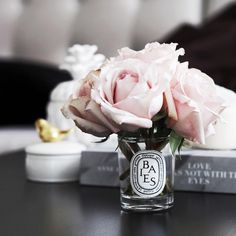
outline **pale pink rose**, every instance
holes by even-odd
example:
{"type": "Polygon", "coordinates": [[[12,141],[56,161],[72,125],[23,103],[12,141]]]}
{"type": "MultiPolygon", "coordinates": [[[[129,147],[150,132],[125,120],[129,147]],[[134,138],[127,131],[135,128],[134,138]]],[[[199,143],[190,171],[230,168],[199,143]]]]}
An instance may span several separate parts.
{"type": "Polygon", "coordinates": [[[79,89],[73,94],[69,100],[62,109],[62,113],[66,116],[65,117],[73,119],[78,128],[79,128],[84,132],[92,134],[98,136],[102,137],[107,136],[113,132],[117,132],[120,130],[110,122],[104,115],[101,111],[100,106],[96,102],[91,99],[91,89],[95,82],[95,76],[99,73],[95,72],[91,72],[85,79],[80,82],[79,89]]]}
{"type": "MultiPolygon", "coordinates": [[[[175,117],[169,121],[169,127],[173,129],[180,135],[190,140],[204,144],[206,137],[214,133],[214,124],[219,117],[220,112],[224,109],[224,101],[219,95],[213,80],[208,76],[199,70],[195,69],[188,69],[188,63],[183,63],[178,65],[174,78],[171,82],[171,91],[173,98],[173,100],[177,114],[177,119],[175,117]]],[[[173,106],[167,108],[170,110],[174,107],[173,106]]],[[[173,104],[170,100],[168,104],[173,104]]]]}
{"type": "Polygon", "coordinates": [[[118,57],[111,59],[104,64],[99,73],[96,74],[92,73],[88,78],[84,80],[82,84],[65,107],[63,111],[66,116],[74,119],[77,125],[83,131],[99,136],[105,136],[111,133],[116,133],[121,130],[128,131],[134,131],[139,128],[148,128],[152,127],[152,118],[161,110],[163,103],[164,92],[168,90],[170,82],[173,77],[178,61],[178,56],[184,53],[183,49],[176,50],[177,44],[165,44],[153,43],[147,45],[143,50],[136,52],[127,48],[121,49],[118,57]]]}
{"type": "Polygon", "coordinates": [[[152,118],[161,110],[163,103],[163,94],[167,89],[172,78],[176,67],[178,63],[178,56],[184,53],[182,49],[175,51],[177,44],[165,44],[153,43],[148,45],[142,50],[137,52],[127,48],[121,49],[117,58],[113,58],[105,65],[101,68],[101,72],[99,78],[101,82],[96,89],[93,89],[91,95],[96,102],[101,105],[101,109],[105,116],[112,120],[118,125],[121,130],[132,131],[138,128],[148,128],[152,127],[152,118]]]}

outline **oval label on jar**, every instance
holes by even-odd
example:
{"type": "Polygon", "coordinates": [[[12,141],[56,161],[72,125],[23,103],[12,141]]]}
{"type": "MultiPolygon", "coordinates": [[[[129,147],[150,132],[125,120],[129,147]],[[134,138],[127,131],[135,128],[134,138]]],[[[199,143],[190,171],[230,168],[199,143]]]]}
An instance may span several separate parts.
{"type": "Polygon", "coordinates": [[[166,165],[165,160],[162,154],[157,151],[150,150],[146,151],[141,151],[136,153],[132,158],[130,165],[130,180],[133,191],[138,195],[145,198],[151,198],[159,195],[163,190],[165,186],[166,180],[166,165]]]}

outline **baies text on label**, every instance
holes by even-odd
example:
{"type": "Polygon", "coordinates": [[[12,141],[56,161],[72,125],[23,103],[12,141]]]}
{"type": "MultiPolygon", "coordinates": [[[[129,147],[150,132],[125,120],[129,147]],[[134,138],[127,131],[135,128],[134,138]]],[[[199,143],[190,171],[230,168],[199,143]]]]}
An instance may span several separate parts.
{"type": "Polygon", "coordinates": [[[144,160],[141,162],[142,168],[139,169],[139,178],[142,178],[142,182],[145,183],[150,184],[150,186],[154,186],[156,185],[158,180],[157,181],[158,175],[156,175],[157,171],[154,167],[154,165],[150,165],[149,161],[148,160],[144,160]]]}

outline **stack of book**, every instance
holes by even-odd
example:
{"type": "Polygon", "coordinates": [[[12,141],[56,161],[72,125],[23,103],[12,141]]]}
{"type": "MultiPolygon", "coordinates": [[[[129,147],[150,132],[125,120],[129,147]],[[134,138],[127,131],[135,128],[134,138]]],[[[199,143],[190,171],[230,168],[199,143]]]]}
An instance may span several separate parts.
{"type": "MultiPolygon", "coordinates": [[[[236,193],[236,150],[204,150],[197,149],[193,150],[186,150],[181,153],[181,157],[177,157],[176,162],[175,185],[175,190],[184,191],[218,192],[221,193],[236,193]]],[[[119,180],[118,157],[117,152],[110,152],[84,151],[82,155],[80,174],[80,184],[87,185],[114,187],[119,187],[119,180]]]]}

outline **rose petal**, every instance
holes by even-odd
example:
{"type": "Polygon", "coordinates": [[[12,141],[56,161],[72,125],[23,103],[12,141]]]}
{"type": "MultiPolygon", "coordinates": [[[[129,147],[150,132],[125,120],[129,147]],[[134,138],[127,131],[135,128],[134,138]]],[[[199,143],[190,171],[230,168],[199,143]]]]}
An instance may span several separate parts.
{"type": "Polygon", "coordinates": [[[126,99],[120,102],[113,105],[113,107],[126,111],[135,115],[139,117],[150,119],[158,112],[159,112],[162,106],[163,102],[163,96],[162,94],[158,96],[152,96],[149,94],[145,95],[147,96],[139,97],[129,97],[126,99]]]}
{"type": "Polygon", "coordinates": [[[86,107],[86,112],[90,114],[90,116],[94,118],[96,121],[96,123],[101,124],[101,125],[106,127],[113,132],[116,133],[120,130],[108,120],[104,115],[101,110],[101,107],[96,103],[92,100],[91,100],[86,107]]]}
{"type": "MultiPolygon", "coordinates": [[[[119,61],[113,62],[105,66],[101,69],[101,73],[100,76],[102,89],[105,96],[105,98],[110,104],[114,104],[115,103],[114,99],[121,93],[120,88],[119,89],[119,94],[117,92],[116,97],[114,93],[118,90],[116,88],[120,73],[121,74],[125,71],[129,71],[133,73],[136,73],[139,79],[143,79],[140,77],[140,73],[145,70],[147,66],[145,63],[136,59],[128,59],[126,60],[121,62],[119,61]]],[[[122,98],[117,98],[118,101],[122,98]]],[[[124,93],[121,97],[126,95],[124,93]]]]}
{"type": "Polygon", "coordinates": [[[120,73],[120,69],[116,68],[117,69],[111,68],[108,66],[103,68],[102,67],[101,73],[101,77],[100,77],[102,85],[103,91],[104,94],[106,99],[112,104],[114,103],[113,98],[114,100],[114,96],[113,94],[115,86],[115,79],[118,75],[120,73]]]}
{"type": "Polygon", "coordinates": [[[168,87],[165,91],[164,93],[165,97],[166,104],[168,112],[168,116],[173,119],[176,120],[178,119],[177,112],[175,106],[174,100],[171,92],[170,87],[168,87]]]}
{"type": "MultiPolygon", "coordinates": [[[[102,98],[98,93],[98,91],[92,90],[91,92],[91,96],[95,101],[97,103],[101,105],[101,109],[105,116],[110,120],[112,120],[123,129],[124,126],[122,125],[126,125],[128,124],[132,126],[131,128],[133,131],[134,127],[144,128],[148,128],[152,127],[152,122],[150,119],[140,118],[130,113],[123,110],[118,109],[114,107],[106,101],[102,99],[102,98]]],[[[128,127],[126,126],[125,126],[126,128],[128,127]]]]}
{"type": "Polygon", "coordinates": [[[70,105],[69,103],[69,108],[71,112],[74,116],[79,117],[84,119],[89,120],[93,122],[95,121],[92,116],[87,116],[85,109],[90,100],[90,98],[88,97],[81,97],[71,100],[70,105]]]}
{"type": "Polygon", "coordinates": [[[130,113],[123,110],[118,109],[114,107],[110,106],[106,104],[103,104],[101,108],[103,113],[108,117],[116,122],[118,125],[127,124],[133,125],[133,126],[141,128],[148,128],[152,127],[152,121],[148,119],[138,117],[130,113]]]}
{"type": "Polygon", "coordinates": [[[116,83],[116,87],[115,87],[113,96],[114,98],[114,103],[121,101],[126,98],[135,86],[136,84],[137,86],[137,82],[133,81],[131,78],[127,77],[121,80],[118,80],[116,83]]]}
{"type": "Polygon", "coordinates": [[[182,48],[176,50],[176,48],[178,44],[174,43],[166,44],[161,44],[157,42],[153,42],[146,45],[145,48],[139,51],[135,51],[128,48],[123,48],[117,52],[119,52],[119,57],[118,55],[117,60],[123,60],[129,58],[136,58],[143,61],[147,63],[149,63],[156,60],[159,60],[159,62],[163,62],[163,61],[172,59],[177,61],[178,60],[178,56],[183,55],[184,55],[184,49],[182,48]]]}
{"type": "Polygon", "coordinates": [[[190,140],[204,144],[205,143],[205,139],[203,122],[200,111],[198,110],[197,105],[193,106],[189,106],[189,104],[185,103],[180,103],[176,101],[177,107],[176,105],[178,116],[178,121],[173,120],[169,123],[169,127],[173,129],[178,133],[179,133],[184,137],[190,140]]]}
{"type": "Polygon", "coordinates": [[[84,132],[100,137],[105,137],[111,134],[111,131],[107,128],[98,124],[92,122],[81,118],[79,117],[77,117],[74,121],[77,127],[80,129],[84,132]]]}
{"type": "Polygon", "coordinates": [[[90,97],[91,89],[93,86],[93,85],[97,79],[98,75],[99,77],[100,71],[98,70],[96,71],[91,71],[83,80],[79,80],[78,83],[78,88],[73,95],[73,97],[74,99],[79,97],[84,96],[90,97]]]}

